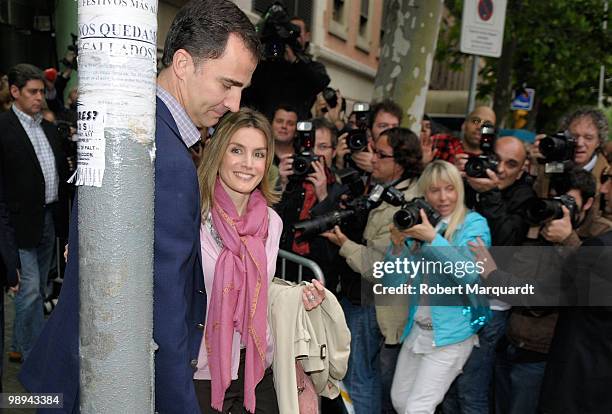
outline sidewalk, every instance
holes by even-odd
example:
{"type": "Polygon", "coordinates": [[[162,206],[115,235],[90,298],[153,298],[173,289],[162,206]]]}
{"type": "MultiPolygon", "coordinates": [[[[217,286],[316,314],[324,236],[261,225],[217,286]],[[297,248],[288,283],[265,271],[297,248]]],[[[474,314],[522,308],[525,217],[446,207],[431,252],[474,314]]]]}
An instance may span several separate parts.
{"type": "MultiPolygon", "coordinates": [[[[17,377],[21,364],[8,361],[7,351],[9,350],[12,338],[12,334],[14,314],[14,309],[13,300],[5,294],[4,300],[5,302],[4,308],[5,316],[5,351],[3,357],[3,373],[2,377],[3,391],[5,393],[22,393],[26,392],[17,379],[17,377]]],[[[0,412],[8,414],[34,414],[36,410],[23,408],[21,409],[0,409],[0,412]]]]}

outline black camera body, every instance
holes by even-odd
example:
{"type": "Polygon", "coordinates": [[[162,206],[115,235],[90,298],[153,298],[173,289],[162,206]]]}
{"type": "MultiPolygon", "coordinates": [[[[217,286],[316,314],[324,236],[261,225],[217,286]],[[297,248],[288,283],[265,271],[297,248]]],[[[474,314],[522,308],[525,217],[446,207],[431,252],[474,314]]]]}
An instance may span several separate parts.
{"type": "Polygon", "coordinates": [[[547,198],[538,198],[531,201],[527,204],[525,213],[528,222],[533,225],[541,225],[549,221],[561,219],[563,216],[562,206],[565,206],[569,210],[572,223],[572,227],[576,227],[578,219],[578,214],[579,210],[575,198],[566,194],[557,197],[547,198]]]}
{"type": "Polygon", "coordinates": [[[544,157],[546,162],[564,162],[573,160],[576,148],[576,140],[566,131],[564,132],[558,132],[551,136],[547,136],[541,139],[539,145],[539,151],[544,157]]]}
{"type": "Polygon", "coordinates": [[[353,107],[353,112],[356,117],[356,128],[349,131],[346,140],[347,145],[351,152],[358,152],[363,150],[367,147],[368,141],[368,137],[367,133],[369,125],[370,108],[368,103],[355,103],[353,107]]]}
{"type": "Polygon", "coordinates": [[[258,31],[260,35],[260,40],[264,49],[264,57],[266,60],[275,61],[283,60],[286,46],[289,46],[297,57],[304,62],[309,62],[310,59],[303,49],[298,40],[300,36],[300,27],[290,22],[290,17],[284,7],[280,2],[274,2],[265,13],[260,26],[258,26],[258,31]]]}
{"type": "Polygon", "coordinates": [[[72,127],[76,130],[77,126],[76,123],[68,121],[62,120],[57,120],[56,125],[58,136],[61,140],[71,140],[72,135],[71,130],[72,127]]]}
{"type": "MultiPolygon", "coordinates": [[[[327,107],[322,108],[322,112],[327,112],[329,107],[332,109],[338,107],[338,96],[336,90],[330,87],[326,87],[322,92],[322,95],[327,105],[327,107]]],[[[346,100],[342,97],[341,106],[341,110],[343,113],[346,109],[346,100]]]]}
{"type": "Polygon", "coordinates": [[[320,158],[313,153],[315,136],[311,121],[302,121],[297,123],[297,136],[295,140],[295,148],[296,152],[293,158],[293,175],[294,179],[302,179],[307,175],[314,172],[312,166],[312,162],[316,161],[320,158]]]}
{"type": "Polygon", "coordinates": [[[465,166],[465,172],[469,177],[478,178],[487,178],[488,176],[485,170],[489,169],[496,173],[499,163],[499,159],[494,151],[495,143],[497,138],[494,125],[486,121],[481,128],[480,148],[482,152],[482,155],[472,156],[469,157],[465,166]]]}
{"type": "Polygon", "coordinates": [[[396,228],[400,230],[405,230],[423,222],[420,214],[420,210],[423,209],[430,223],[435,227],[441,219],[440,215],[423,197],[417,197],[402,205],[401,209],[396,212],[393,217],[393,222],[396,228]]]}

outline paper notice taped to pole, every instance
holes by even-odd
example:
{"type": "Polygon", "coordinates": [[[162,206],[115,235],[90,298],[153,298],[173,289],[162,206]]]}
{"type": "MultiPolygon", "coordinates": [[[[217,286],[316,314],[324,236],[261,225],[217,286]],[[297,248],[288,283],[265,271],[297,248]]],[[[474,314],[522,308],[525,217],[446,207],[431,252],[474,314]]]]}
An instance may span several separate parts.
{"type": "Polygon", "coordinates": [[[104,132],[106,113],[106,109],[104,104],[87,104],[79,102],[77,106],[77,129],[78,133],[77,152],[77,168],[69,182],[79,186],[85,185],[90,186],[101,187],[105,168],[105,155],[106,145],[104,132]]]}

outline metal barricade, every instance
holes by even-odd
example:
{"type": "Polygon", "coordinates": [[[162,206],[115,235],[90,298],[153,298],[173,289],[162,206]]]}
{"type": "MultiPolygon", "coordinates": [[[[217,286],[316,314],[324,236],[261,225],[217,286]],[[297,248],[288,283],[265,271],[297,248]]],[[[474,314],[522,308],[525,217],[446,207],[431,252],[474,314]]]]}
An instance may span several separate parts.
{"type": "Polygon", "coordinates": [[[303,266],[311,270],[315,278],[325,286],[325,278],[321,269],[314,261],[303,257],[291,252],[285,250],[279,249],[278,255],[281,260],[281,278],[286,280],[286,262],[289,261],[295,263],[299,265],[298,270],[298,282],[302,281],[303,266]]]}

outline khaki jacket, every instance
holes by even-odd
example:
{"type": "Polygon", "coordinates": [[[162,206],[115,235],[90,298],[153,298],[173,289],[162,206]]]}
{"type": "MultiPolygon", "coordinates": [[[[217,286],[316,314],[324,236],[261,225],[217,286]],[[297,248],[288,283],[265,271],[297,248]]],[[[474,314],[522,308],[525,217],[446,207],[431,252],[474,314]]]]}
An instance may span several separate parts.
{"type": "Polygon", "coordinates": [[[275,278],[269,287],[268,320],[275,346],[272,367],[280,414],[293,414],[299,412],[295,362],[299,359],[305,372],[309,374],[317,394],[333,399],[339,395],[339,382],[346,374],[350,349],[350,333],[341,307],[334,295],[327,289],[324,301],[316,308],[310,311],[305,310],[302,300],[302,289],[309,282],[302,282],[296,285],[290,282],[275,278]]]}
{"type": "MultiPolygon", "coordinates": [[[[367,244],[363,245],[350,240],[344,243],[339,252],[342,257],[346,258],[347,264],[356,272],[360,273],[368,282],[379,283],[379,279],[373,277],[373,262],[382,261],[390,244],[390,227],[394,213],[400,208],[383,202],[380,206],[374,209],[369,213],[368,220],[363,236],[367,244]]],[[[376,306],[377,319],[381,332],[385,338],[385,343],[392,345],[398,343],[406,324],[408,312],[408,302],[404,306],[400,305],[388,306],[376,306]]],[[[407,201],[417,196],[416,179],[407,179],[394,186],[402,191],[407,201]]]]}

